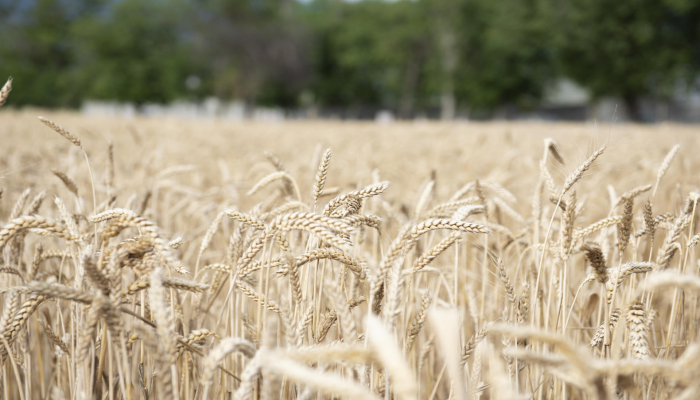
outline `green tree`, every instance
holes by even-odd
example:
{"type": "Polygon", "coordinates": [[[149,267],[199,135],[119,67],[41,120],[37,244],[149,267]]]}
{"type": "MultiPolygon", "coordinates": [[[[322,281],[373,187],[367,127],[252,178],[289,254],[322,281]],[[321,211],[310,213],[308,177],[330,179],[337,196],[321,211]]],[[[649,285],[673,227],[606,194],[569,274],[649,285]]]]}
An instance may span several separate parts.
{"type": "Polygon", "coordinates": [[[313,90],[321,104],[346,106],[360,104],[397,110],[402,115],[410,115],[414,109],[439,110],[442,117],[451,119],[456,108],[487,111],[504,104],[510,104],[523,108],[531,108],[537,105],[547,84],[557,77],[556,54],[553,48],[556,35],[552,34],[552,20],[549,0],[503,0],[496,2],[487,0],[423,1],[363,1],[355,3],[317,0],[307,8],[307,19],[313,28],[315,41],[313,90]]]}
{"type": "Polygon", "coordinates": [[[0,76],[14,75],[17,88],[13,95],[12,104],[57,107],[78,107],[85,98],[142,102],[166,102],[189,95],[184,83],[189,74],[206,74],[206,68],[192,56],[188,35],[187,13],[190,5],[184,1],[148,0],[37,0],[30,2],[1,0],[0,7],[4,12],[0,18],[0,34],[8,40],[0,41],[0,76]]]}
{"type": "Polygon", "coordinates": [[[431,52],[428,24],[423,14],[423,3],[411,1],[365,1],[353,3],[322,0],[311,3],[306,11],[306,21],[314,31],[314,77],[311,88],[320,104],[328,106],[358,107],[362,106],[390,108],[405,116],[410,115],[416,107],[420,107],[423,99],[423,68],[431,52]]]}
{"type": "Polygon", "coordinates": [[[689,83],[693,83],[698,72],[700,52],[697,45],[700,34],[700,3],[692,0],[632,0],[613,2],[602,0],[571,0],[567,7],[562,8],[560,18],[566,36],[562,46],[561,59],[567,74],[591,90],[595,97],[616,96],[622,98],[631,117],[636,120],[641,120],[639,101],[644,96],[666,97],[670,95],[682,77],[689,83]]]}
{"type": "Polygon", "coordinates": [[[0,80],[12,75],[15,79],[15,85],[23,89],[13,92],[11,104],[20,106],[28,104],[55,107],[67,107],[79,105],[82,94],[79,83],[79,72],[75,67],[75,55],[70,33],[71,25],[91,14],[99,12],[103,6],[103,2],[84,0],[67,1],[55,0],[37,0],[30,4],[19,1],[3,1],[0,5],[0,38],[0,80]]]}
{"type": "Polygon", "coordinates": [[[74,39],[76,58],[76,67],[80,70],[81,86],[84,98],[130,101],[138,103],[151,102],[165,103],[190,94],[185,85],[186,78],[192,74],[205,74],[206,70],[193,56],[188,45],[186,26],[183,22],[188,9],[186,4],[178,1],[154,0],[124,0],[113,4],[107,13],[93,15],[89,18],[74,23],[70,32],[74,39]]]}
{"type": "Polygon", "coordinates": [[[460,67],[457,72],[456,90],[460,103],[478,114],[502,105],[511,105],[526,109],[535,107],[541,99],[545,86],[557,77],[556,54],[553,48],[557,33],[552,24],[551,5],[548,0],[471,0],[465,3],[461,11],[462,21],[460,33],[462,40],[460,46],[460,67]]]}
{"type": "Polygon", "coordinates": [[[433,45],[435,49],[436,71],[436,77],[439,84],[441,119],[454,119],[456,111],[456,105],[455,86],[456,74],[460,65],[460,47],[465,41],[463,36],[458,34],[458,27],[465,21],[460,13],[464,6],[464,0],[431,0],[422,2],[426,11],[426,15],[429,20],[433,45]]]}
{"type": "Polygon", "coordinates": [[[250,103],[270,105],[295,106],[300,94],[307,85],[311,71],[309,60],[308,31],[298,18],[299,10],[305,6],[293,0],[208,0],[198,3],[201,7],[195,23],[204,57],[208,59],[213,76],[212,85],[214,93],[221,98],[238,98],[250,103]]]}

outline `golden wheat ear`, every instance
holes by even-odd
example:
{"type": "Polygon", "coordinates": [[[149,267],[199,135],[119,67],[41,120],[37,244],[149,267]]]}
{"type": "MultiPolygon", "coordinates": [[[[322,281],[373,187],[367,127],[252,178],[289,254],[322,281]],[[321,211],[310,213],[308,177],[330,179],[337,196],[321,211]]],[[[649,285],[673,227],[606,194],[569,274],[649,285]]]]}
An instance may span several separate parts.
{"type": "Polygon", "coordinates": [[[6,102],[12,89],[12,82],[13,78],[9,77],[5,84],[3,86],[0,90],[0,107],[2,107],[6,102]]]}

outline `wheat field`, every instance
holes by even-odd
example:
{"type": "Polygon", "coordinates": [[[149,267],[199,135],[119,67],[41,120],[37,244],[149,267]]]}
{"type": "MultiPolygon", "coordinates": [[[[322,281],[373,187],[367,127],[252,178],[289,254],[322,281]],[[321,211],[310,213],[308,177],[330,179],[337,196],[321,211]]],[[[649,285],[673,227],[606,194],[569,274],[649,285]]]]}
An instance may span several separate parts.
{"type": "MultiPolygon", "coordinates": [[[[696,157],[700,127],[678,125],[570,124],[531,122],[400,122],[387,125],[342,121],[265,123],[152,119],[88,118],[75,113],[3,109],[0,113],[0,134],[5,148],[0,163],[0,299],[1,398],[6,399],[538,399],[696,399],[700,393],[698,214],[700,162],[696,157]]],[[[11,97],[9,83],[0,92],[0,106],[11,97]]]]}

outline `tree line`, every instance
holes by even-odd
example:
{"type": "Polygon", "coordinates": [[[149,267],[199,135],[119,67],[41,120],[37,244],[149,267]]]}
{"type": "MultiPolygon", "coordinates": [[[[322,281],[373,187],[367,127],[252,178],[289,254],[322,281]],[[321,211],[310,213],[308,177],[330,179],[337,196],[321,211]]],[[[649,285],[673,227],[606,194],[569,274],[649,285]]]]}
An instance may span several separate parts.
{"type": "Polygon", "coordinates": [[[446,119],[465,109],[472,115],[487,116],[497,107],[506,105],[529,110],[541,103],[545,90],[561,77],[568,77],[590,91],[594,100],[608,95],[622,99],[634,117],[638,115],[640,98],[664,101],[679,90],[688,90],[696,83],[700,69],[700,0],[399,0],[395,1],[287,0],[0,0],[0,76],[13,76],[22,90],[12,94],[14,106],[78,107],[84,99],[166,103],[179,99],[198,100],[212,95],[225,99],[242,99],[248,104],[339,109],[385,108],[407,117],[432,109],[446,119]]]}

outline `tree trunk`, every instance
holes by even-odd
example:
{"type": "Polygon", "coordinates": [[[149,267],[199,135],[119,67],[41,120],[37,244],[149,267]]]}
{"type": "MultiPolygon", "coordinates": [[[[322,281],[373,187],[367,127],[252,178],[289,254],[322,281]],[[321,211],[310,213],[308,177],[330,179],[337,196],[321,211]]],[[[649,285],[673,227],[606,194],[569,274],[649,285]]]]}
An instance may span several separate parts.
{"type": "Polygon", "coordinates": [[[456,106],[454,82],[459,60],[458,37],[454,27],[459,23],[456,17],[458,13],[460,1],[456,0],[432,0],[428,3],[433,14],[432,20],[435,40],[438,52],[440,68],[440,92],[441,119],[446,120],[454,119],[456,106]]]}
{"type": "Polygon", "coordinates": [[[454,92],[454,76],[457,65],[457,58],[456,39],[453,31],[443,23],[439,38],[441,55],[442,79],[441,108],[441,119],[446,120],[454,119],[455,115],[456,104],[454,92]]]}
{"type": "Polygon", "coordinates": [[[456,103],[454,94],[453,90],[447,90],[443,89],[441,96],[441,120],[451,120],[455,118],[456,103]]]}
{"type": "Polygon", "coordinates": [[[641,109],[640,100],[638,96],[634,94],[628,94],[623,96],[623,99],[628,117],[635,122],[644,122],[642,116],[641,109]]]}
{"type": "Polygon", "coordinates": [[[415,94],[420,75],[420,68],[423,57],[423,52],[421,46],[415,46],[407,62],[403,82],[399,110],[399,116],[404,119],[410,118],[414,108],[415,102],[415,94]]]}

